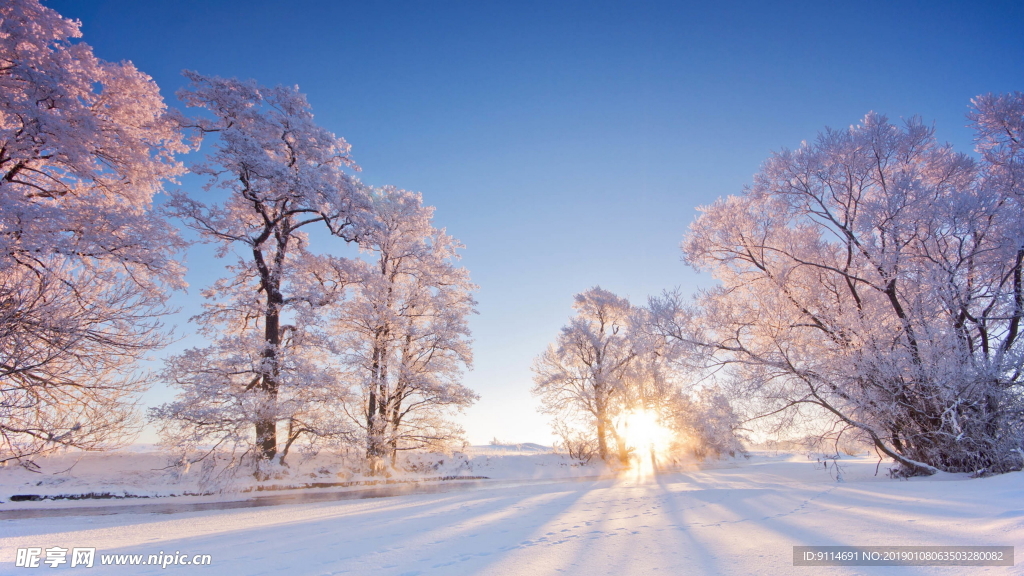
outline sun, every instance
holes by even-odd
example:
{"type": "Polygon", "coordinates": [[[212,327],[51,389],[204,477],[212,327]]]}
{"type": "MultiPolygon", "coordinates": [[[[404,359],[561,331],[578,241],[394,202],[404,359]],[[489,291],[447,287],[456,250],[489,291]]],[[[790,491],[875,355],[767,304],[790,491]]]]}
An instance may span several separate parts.
{"type": "Polygon", "coordinates": [[[659,458],[666,456],[673,437],[672,431],[662,424],[657,413],[653,411],[640,409],[628,412],[622,420],[622,434],[628,448],[632,450],[634,457],[633,465],[642,474],[653,474],[657,468],[659,458]]]}

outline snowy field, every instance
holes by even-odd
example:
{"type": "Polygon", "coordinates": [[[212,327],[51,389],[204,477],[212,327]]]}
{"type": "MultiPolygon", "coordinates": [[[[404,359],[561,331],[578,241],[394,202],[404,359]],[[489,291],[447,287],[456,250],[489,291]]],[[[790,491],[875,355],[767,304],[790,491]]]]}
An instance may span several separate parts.
{"type": "Polygon", "coordinates": [[[358,471],[364,463],[361,452],[346,457],[324,453],[307,459],[295,458],[266,482],[258,483],[244,469],[227,476],[222,469],[207,471],[202,462],[185,469],[171,465],[174,457],[152,445],[140,445],[113,452],[69,452],[36,459],[40,470],[32,471],[16,465],[0,466],[0,510],[27,507],[38,508],[41,503],[17,501],[27,495],[43,499],[42,504],[96,506],[97,499],[80,497],[100,495],[117,497],[117,504],[150,504],[155,497],[174,497],[175,502],[200,502],[249,499],[256,490],[279,492],[289,488],[331,485],[332,491],[348,491],[362,489],[369,485],[420,483],[432,479],[541,479],[591,477],[613,474],[610,470],[594,463],[583,466],[555,453],[548,447],[528,443],[522,444],[475,446],[454,454],[402,453],[398,472],[394,471],[386,478],[368,476],[358,471]]]}
{"type": "Polygon", "coordinates": [[[588,478],[577,468],[558,465],[552,453],[474,454],[469,459],[475,472],[489,467],[497,480],[437,483],[437,492],[374,498],[168,514],[144,511],[156,500],[185,502],[185,498],[133,500],[74,502],[4,502],[0,507],[0,571],[4,573],[29,573],[13,567],[17,547],[96,547],[94,568],[61,566],[62,570],[87,574],[370,574],[379,576],[429,574],[1020,574],[1020,567],[792,567],[793,545],[1016,545],[1024,541],[1024,475],[1018,472],[979,480],[948,474],[900,482],[874,475],[876,462],[868,457],[844,459],[844,483],[803,455],[761,453],[644,479],[630,472],[616,477],[588,478]],[[100,556],[167,554],[210,554],[211,566],[101,566],[100,556]],[[15,519],[30,509],[60,516],[15,519]]]}

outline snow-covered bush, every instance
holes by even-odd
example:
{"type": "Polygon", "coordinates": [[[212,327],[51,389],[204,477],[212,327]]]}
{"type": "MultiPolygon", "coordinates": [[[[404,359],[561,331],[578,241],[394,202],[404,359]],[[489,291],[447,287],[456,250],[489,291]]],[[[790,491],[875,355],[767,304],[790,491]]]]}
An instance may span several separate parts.
{"type": "Polygon", "coordinates": [[[556,422],[552,428],[559,440],[553,447],[558,451],[568,454],[570,458],[582,464],[588,464],[598,452],[598,443],[593,434],[575,428],[563,422],[556,422]]]}

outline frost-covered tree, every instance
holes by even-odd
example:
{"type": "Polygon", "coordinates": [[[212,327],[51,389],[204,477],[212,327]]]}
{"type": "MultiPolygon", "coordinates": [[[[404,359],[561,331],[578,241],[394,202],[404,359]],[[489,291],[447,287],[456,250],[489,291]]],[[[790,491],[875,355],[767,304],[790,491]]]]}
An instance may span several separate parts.
{"type": "Polygon", "coordinates": [[[1024,194],[1024,93],[1016,92],[1002,95],[988,94],[979,96],[973,100],[974,110],[968,115],[976,132],[977,151],[981,153],[984,159],[986,185],[992,188],[999,189],[1001,194],[1019,195],[1024,194]]]}
{"type": "Polygon", "coordinates": [[[132,424],[136,395],[147,387],[150,378],[136,369],[136,361],[166,340],[158,318],[165,313],[166,289],[183,286],[175,252],[182,246],[172,228],[152,210],[153,196],[161,191],[163,181],[183,172],[173,155],[187,150],[154,82],[129,62],[109,63],[96,58],[88,45],[77,41],[80,26],[34,0],[9,0],[0,4],[0,460],[24,458],[56,445],[95,449],[119,440],[132,424]]]}
{"type": "Polygon", "coordinates": [[[660,458],[669,458],[685,449],[701,457],[741,451],[737,433],[739,422],[726,398],[714,388],[692,390],[694,370],[684,362],[685,356],[677,342],[667,338],[652,309],[633,306],[626,300],[596,286],[575,296],[574,307],[577,313],[561,331],[556,341],[534,363],[534,394],[541,398],[541,411],[553,416],[553,430],[571,457],[586,462],[595,453],[603,460],[625,463],[635,456],[646,460],[648,448],[660,458]],[[648,447],[637,445],[636,441],[651,443],[648,447]]]}
{"type": "Polygon", "coordinates": [[[741,395],[758,400],[760,413],[788,417],[825,415],[861,432],[882,452],[898,461],[901,474],[927,474],[936,470],[994,472],[1020,468],[1024,406],[1021,401],[1022,343],[1019,337],[1022,311],[1022,224],[1020,176],[1021,94],[978,98],[974,115],[983,159],[977,162],[936,142],[932,130],[913,118],[900,127],[873,113],[849,130],[826,130],[815,141],[772,156],[743,195],[728,197],[704,208],[682,244],[688,263],[714,274],[722,285],[701,294],[695,307],[684,306],[678,298],[666,297],[655,305],[663,333],[733,370],[736,380],[749,383],[741,395]]]}
{"type": "Polygon", "coordinates": [[[680,390],[666,402],[666,412],[680,447],[690,450],[697,458],[703,459],[709,456],[720,457],[726,454],[732,456],[744,451],[739,434],[742,423],[725,394],[715,388],[708,387],[698,390],[691,396],[680,390]]]}
{"type": "Polygon", "coordinates": [[[228,199],[219,204],[201,201],[179,192],[173,195],[167,209],[205,240],[219,244],[218,256],[235,255],[239,261],[228,269],[231,275],[205,292],[208,311],[196,318],[207,331],[218,335],[211,350],[190,352],[167,361],[167,379],[182,389],[178,400],[153,412],[165,422],[179,421],[193,427],[196,434],[208,429],[218,434],[228,428],[255,448],[258,462],[270,462],[280,455],[279,428],[287,434],[285,445],[290,445],[297,430],[316,432],[321,425],[311,423],[309,411],[321,394],[332,390],[331,380],[308,359],[316,341],[309,310],[329,304],[336,288],[315,282],[321,272],[341,262],[309,253],[304,229],[317,225],[344,239],[353,241],[367,210],[366,193],[344,169],[355,167],[349,157],[349,144],[314,123],[310,107],[296,87],[262,87],[251,81],[215,78],[185,72],[192,85],[178,94],[188,106],[203,109],[207,114],[193,121],[201,136],[216,135],[208,162],[191,167],[193,172],[211,178],[204,189],[211,196],[216,189],[226,191],[228,199]]]}
{"type": "Polygon", "coordinates": [[[179,391],[174,401],[152,409],[151,416],[160,426],[161,436],[183,452],[183,460],[192,463],[227,451],[235,464],[256,460],[258,478],[267,474],[264,444],[257,443],[254,429],[257,423],[272,420],[279,440],[273,462],[284,464],[294,444],[310,447],[353,440],[354,432],[344,417],[343,403],[349,394],[332,360],[329,341],[323,329],[325,307],[336,301],[344,291],[348,261],[308,253],[303,236],[295,237],[284,265],[287,274],[279,289],[288,296],[280,306],[280,337],[275,347],[275,393],[270,401],[257,387],[266,375],[266,331],[259,329],[266,321],[266,300],[259,297],[261,277],[253,263],[242,260],[227,268],[233,274],[203,291],[205,311],[192,319],[211,343],[168,358],[160,378],[179,391]]]}
{"type": "Polygon", "coordinates": [[[396,452],[415,448],[445,446],[462,433],[460,428],[447,417],[452,409],[460,410],[475,401],[478,395],[460,383],[462,370],[471,365],[472,358],[467,320],[475,312],[474,289],[466,269],[457,265],[459,242],[431,224],[433,208],[423,205],[420,194],[389,187],[373,190],[372,203],[375,225],[367,227],[359,245],[367,257],[352,266],[349,298],[337,306],[332,318],[335,343],[349,380],[358,390],[359,405],[350,411],[353,419],[365,432],[367,461],[372,471],[380,472],[395,461],[396,452]]]}
{"type": "Polygon", "coordinates": [[[614,419],[623,410],[640,353],[635,338],[636,311],[629,301],[599,287],[595,287],[574,296],[575,316],[563,327],[556,340],[534,363],[534,394],[541,398],[542,411],[555,416],[556,426],[568,430],[566,421],[573,421],[590,429],[596,439],[598,455],[604,461],[612,456],[611,445],[622,462],[629,459],[625,442],[616,430],[614,419]]]}

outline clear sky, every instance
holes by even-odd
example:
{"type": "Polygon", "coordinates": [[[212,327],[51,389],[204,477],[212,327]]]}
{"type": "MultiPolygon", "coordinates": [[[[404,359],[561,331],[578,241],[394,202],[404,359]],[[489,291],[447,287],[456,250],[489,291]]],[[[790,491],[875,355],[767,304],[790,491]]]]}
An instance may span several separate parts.
{"type": "MultiPolygon", "coordinates": [[[[46,5],[83,22],[84,39],[103,60],[130,60],[155,79],[172,105],[185,68],[213,75],[255,79],[264,84],[297,84],[307,94],[319,122],[350,142],[364,182],[422,191],[426,202],[437,207],[436,222],[467,245],[463,261],[479,286],[479,315],[473,319],[476,362],[466,381],[482,398],[462,419],[469,439],[551,443],[548,426],[531,395],[530,364],[569,318],[572,295],[596,284],[639,302],[675,285],[689,291],[710,281],[681,264],[678,243],[700,205],[742,190],[771,151],[797,146],[826,126],[845,128],[873,109],[894,119],[919,114],[960,151],[971,151],[971,131],[964,126],[971,96],[1024,89],[1024,2],[683,2],[522,1],[408,2],[121,0],[43,0],[46,5]]],[[[190,254],[190,294],[177,298],[184,319],[199,310],[198,291],[218,275],[222,265],[200,248],[190,254]]],[[[169,400],[169,391],[157,389],[146,398],[149,405],[169,400]]],[[[188,334],[192,328],[179,319],[179,333],[188,334]]]]}

